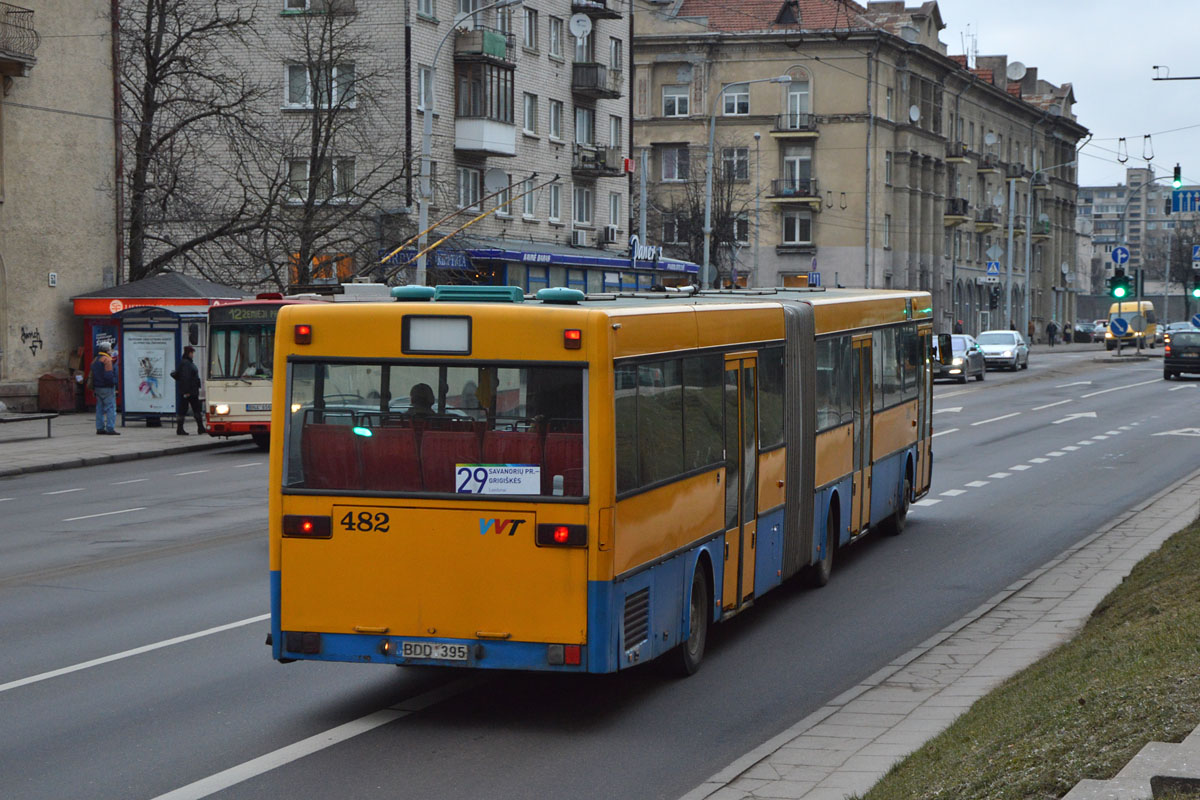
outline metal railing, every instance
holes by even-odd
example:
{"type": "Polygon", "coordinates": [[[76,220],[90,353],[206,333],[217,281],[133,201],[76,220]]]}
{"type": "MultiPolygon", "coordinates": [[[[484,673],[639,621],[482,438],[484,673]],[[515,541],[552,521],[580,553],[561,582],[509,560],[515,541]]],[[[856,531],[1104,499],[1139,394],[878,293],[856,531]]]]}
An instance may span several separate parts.
{"type": "Polygon", "coordinates": [[[34,11],[6,3],[0,2],[0,51],[19,56],[32,57],[40,43],[40,38],[34,28],[34,11]]]}
{"type": "Polygon", "coordinates": [[[813,178],[781,178],[783,179],[772,179],[771,196],[778,197],[816,197],[818,192],[817,180],[813,178]]]}
{"type": "Polygon", "coordinates": [[[814,117],[811,113],[803,112],[788,112],[788,113],[777,115],[775,131],[812,131],[816,128],[814,117]]]}

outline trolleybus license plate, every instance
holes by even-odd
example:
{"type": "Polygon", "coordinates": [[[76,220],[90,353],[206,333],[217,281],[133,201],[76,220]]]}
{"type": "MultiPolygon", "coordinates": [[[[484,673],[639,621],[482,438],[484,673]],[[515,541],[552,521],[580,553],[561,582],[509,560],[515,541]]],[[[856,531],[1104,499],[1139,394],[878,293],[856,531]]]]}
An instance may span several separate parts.
{"type": "Polygon", "coordinates": [[[468,645],[431,642],[420,642],[404,641],[401,645],[401,655],[405,658],[434,659],[464,661],[468,660],[468,645]]]}
{"type": "Polygon", "coordinates": [[[271,403],[248,403],[245,408],[248,412],[257,411],[271,411],[271,403]]]}

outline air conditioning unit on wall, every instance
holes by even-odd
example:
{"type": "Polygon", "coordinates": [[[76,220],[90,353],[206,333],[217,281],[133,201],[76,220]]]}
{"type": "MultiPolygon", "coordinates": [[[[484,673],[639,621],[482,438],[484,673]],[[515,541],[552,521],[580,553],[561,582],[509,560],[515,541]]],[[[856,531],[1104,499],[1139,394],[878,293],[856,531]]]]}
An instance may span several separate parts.
{"type": "Polygon", "coordinates": [[[581,247],[587,246],[587,230],[576,229],[571,231],[571,242],[572,246],[581,247]]]}
{"type": "Polygon", "coordinates": [[[609,224],[603,230],[603,242],[606,244],[614,244],[617,242],[618,232],[618,226],[609,224]]]}

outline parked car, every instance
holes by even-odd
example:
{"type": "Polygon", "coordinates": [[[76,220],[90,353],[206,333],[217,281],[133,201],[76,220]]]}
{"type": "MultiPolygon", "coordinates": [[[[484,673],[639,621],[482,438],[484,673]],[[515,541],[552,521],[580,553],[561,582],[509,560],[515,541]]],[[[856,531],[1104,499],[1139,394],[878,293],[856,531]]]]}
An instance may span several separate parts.
{"type": "Polygon", "coordinates": [[[1077,322],[1074,326],[1073,342],[1080,343],[1086,343],[1094,340],[1095,323],[1091,322],[1077,322]]]}
{"type": "Polygon", "coordinates": [[[937,357],[937,345],[935,339],[934,346],[933,379],[943,378],[955,379],[964,384],[972,375],[978,381],[984,380],[986,369],[985,358],[982,350],[974,338],[968,335],[954,334],[951,339],[953,353],[951,363],[943,365],[937,357]]]}
{"type": "Polygon", "coordinates": [[[985,362],[988,368],[1028,369],[1029,348],[1023,337],[1017,332],[1009,330],[992,330],[981,332],[976,339],[985,356],[985,362]]]}
{"type": "Polygon", "coordinates": [[[1094,326],[1092,336],[1092,341],[1097,342],[1104,341],[1107,333],[1108,321],[1107,319],[1098,319],[1094,321],[1094,326]]]}
{"type": "Polygon", "coordinates": [[[1175,330],[1166,335],[1164,343],[1163,368],[1163,378],[1168,380],[1183,373],[1200,373],[1200,329],[1191,328],[1186,330],[1175,330]]]}
{"type": "Polygon", "coordinates": [[[1168,323],[1168,324],[1163,327],[1164,336],[1169,336],[1171,333],[1179,331],[1192,331],[1197,330],[1190,322],[1186,321],[1168,323]]]}

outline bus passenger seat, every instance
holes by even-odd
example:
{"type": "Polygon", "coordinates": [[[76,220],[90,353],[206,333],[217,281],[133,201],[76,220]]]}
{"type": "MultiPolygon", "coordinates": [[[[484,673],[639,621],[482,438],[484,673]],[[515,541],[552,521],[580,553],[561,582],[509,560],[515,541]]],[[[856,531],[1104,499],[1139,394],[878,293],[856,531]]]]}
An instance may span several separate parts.
{"type": "Polygon", "coordinates": [[[333,489],[354,488],[360,485],[361,472],[352,429],[346,425],[324,424],[309,424],[303,428],[301,446],[306,488],[333,489]]]}
{"type": "Polygon", "coordinates": [[[483,462],[489,464],[518,464],[541,465],[542,444],[540,435],[535,431],[504,431],[486,430],[483,437],[483,462]]]}
{"type": "Polygon", "coordinates": [[[480,462],[481,447],[479,434],[474,431],[431,430],[423,431],[421,438],[421,472],[425,491],[454,493],[456,486],[456,464],[476,464],[480,462]]]}
{"type": "Polygon", "coordinates": [[[545,436],[545,454],[542,473],[542,494],[553,495],[553,478],[557,475],[563,475],[563,495],[577,497],[583,495],[583,437],[581,433],[550,433],[545,436]]]}
{"type": "Polygon", "coordinates": [[[372,436],[359,438],[359,446],[363,471],[363,489],[375,491],[416,492],[422,489],[421,469],[416,431],[410,427],[389,427],[375,429],[372,436]]]}

